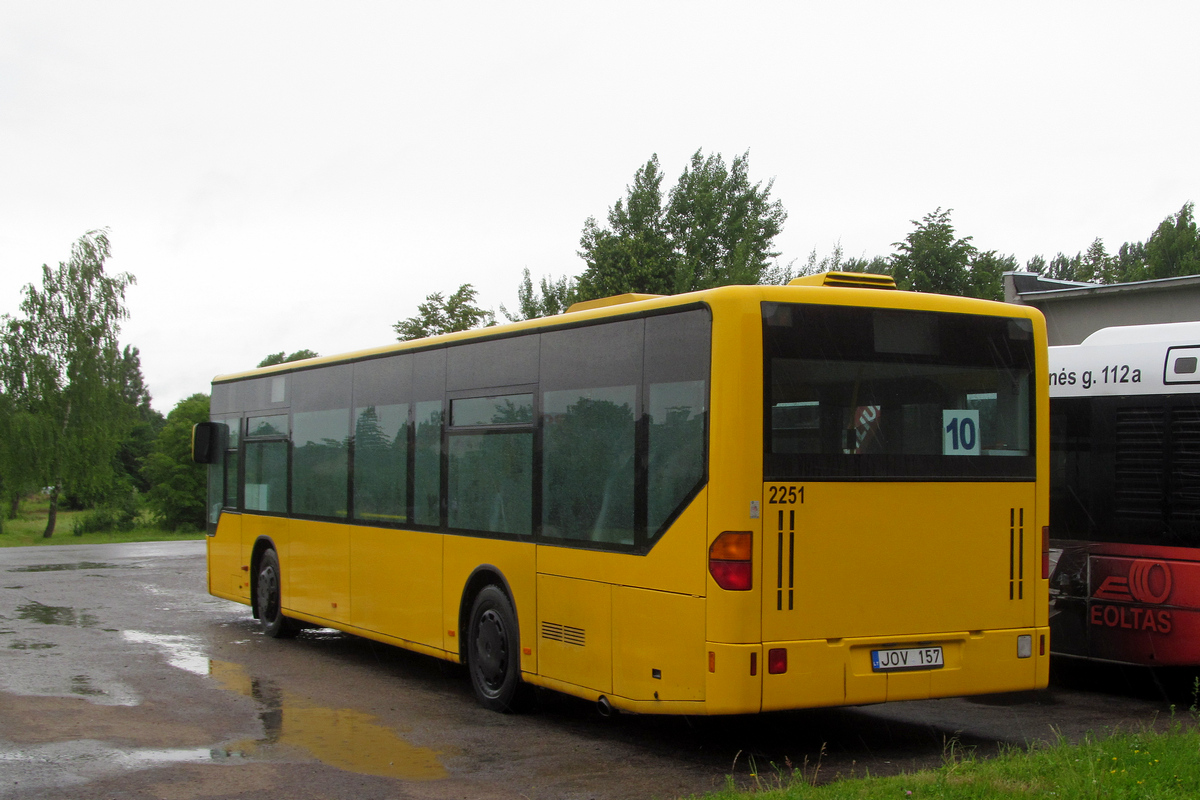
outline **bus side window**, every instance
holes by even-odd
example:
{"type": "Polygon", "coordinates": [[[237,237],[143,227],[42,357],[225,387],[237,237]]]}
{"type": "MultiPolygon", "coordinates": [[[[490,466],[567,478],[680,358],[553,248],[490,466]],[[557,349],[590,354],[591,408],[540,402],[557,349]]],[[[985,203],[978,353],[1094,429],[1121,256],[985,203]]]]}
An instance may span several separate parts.
{"type": "Polygon", "coordinates": [[[450,406],[451,435],[447,439],[448,456],[447,495],[448,526],[457,529],[524,535],[532,534],[533,438],[533,393],[452,399],[450,406]],[[459,427],[467,428],[469,432],[459,433],[459,427]]]}
{"type": "Polygon", "coordinates": [[[710,356],[711,317],[707,309],[646,319],[645,377],[647,401],[645,411],[648,425],[647,482],[647,537],[655,539],[683,509],[706,479],[706,443],[708,383],[710,356]]]}
{"type": "Polygon", "coordinates": [[[543,444],[542,481],[542,533],[544,537],[632,546],[635,542],[636,427],[644,322],[633,320],[543,334],[541,366],[543,444]]]}
{"type": "Polygon", "coordinates": [[[441,478],[443,418],[443,399],[446,388],[446,351],[442,349],[418,353],[413,356],[413,398],[414,404],[412,522],[423,525],[438,526],[442,525],[441,502],[441,478]]]}
{"type": "Polygon", "coordinates": [[[292,437],[292,513],[321,517],[345,519],[348,515],[348,486],[351,372],[350,365],[335,365],[296,373],[293,377],[294,384],[292,437]]]}
{"type": "Polygon", "coordinates": [[[287,512],[287,463],[288,443],[285,438],[288,428],[287,414],[268,417],[248,417],[247,440],[245,444],[245,463],[243,487],[244,506],[247,511],[287,512]]]}
{"type": "Polygon", "coordinates": [[[401,524],[408,521],[409,419],[411,406],[412,356],[399,355],[354,364],[354,389],[353,512],[356,520],[387,524],[401,524]]]}

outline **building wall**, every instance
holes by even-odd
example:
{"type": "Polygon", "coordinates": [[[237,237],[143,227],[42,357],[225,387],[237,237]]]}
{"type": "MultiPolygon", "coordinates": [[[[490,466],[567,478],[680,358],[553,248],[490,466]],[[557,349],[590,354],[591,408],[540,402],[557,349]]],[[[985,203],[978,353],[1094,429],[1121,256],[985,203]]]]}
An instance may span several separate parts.
{"type": "Polygon", "coordinates": [[[1048,281],[1039,277],[1020,273],[1007,273],[1005,277],[1006,301],[1034,306],[1043,312],[1047,320],[1049,345],[1077,344],[1097,330],[1113,326],[1200,320],[1200,275],[1106,286],[1048,281]]]}

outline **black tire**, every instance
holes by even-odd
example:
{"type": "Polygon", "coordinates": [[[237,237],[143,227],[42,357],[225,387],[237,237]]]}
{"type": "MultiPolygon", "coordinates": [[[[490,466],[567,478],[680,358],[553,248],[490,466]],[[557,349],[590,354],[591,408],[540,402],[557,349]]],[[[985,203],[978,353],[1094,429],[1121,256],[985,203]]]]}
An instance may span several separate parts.
{"type": "Polygon", "coordinates": [[[490,710],[507,713],[519,710],[526,695],[520,676],[519,638],[513,606],[506,593],[496,585],[488,585],[481,590],[474,600],[469,619],[467,646],[468,669],[476,698],[481,705],[490,710]]]}
{"type": "Polygon", "coordinates": [[[272,549],[266,549],[260,559],[256,578],[255,595],[256,611],[264,634],[273,638],[288,638],[295,635],[297,628],[294,621],[283,615],[281,604],[281,573],[276,552],[272,549]]]}

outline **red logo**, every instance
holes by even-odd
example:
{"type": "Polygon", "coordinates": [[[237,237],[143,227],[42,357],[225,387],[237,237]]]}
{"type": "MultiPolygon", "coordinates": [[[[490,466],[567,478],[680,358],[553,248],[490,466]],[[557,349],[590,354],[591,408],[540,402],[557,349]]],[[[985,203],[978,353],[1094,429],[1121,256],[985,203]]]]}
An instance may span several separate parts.
{"type": "Polygon", "coordinates": [[[1168,565],[1163,561],[1135,560],[1131,564],[1127,578],[1112,574],[1107,576],[1093,594],[1094,598],[1108,600],[1129,602],[1136,601],[1147,604],[1163,604],[1169,596],[1172,586],[1172,574],[1168,565]]]}

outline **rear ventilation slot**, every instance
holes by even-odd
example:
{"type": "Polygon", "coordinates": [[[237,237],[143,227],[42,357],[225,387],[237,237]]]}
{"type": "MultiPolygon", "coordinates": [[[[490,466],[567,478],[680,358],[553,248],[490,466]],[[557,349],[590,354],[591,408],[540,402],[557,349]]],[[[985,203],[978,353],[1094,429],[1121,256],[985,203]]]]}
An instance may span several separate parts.
{"type": "Polygon", "coordinates": [[[1024,551],[1025,543],[1024,508],[1011,508],[1009,520],[1010,545],[1009,560],[1009,600],[1022,600],[1024,591],[1024,551]]]}

